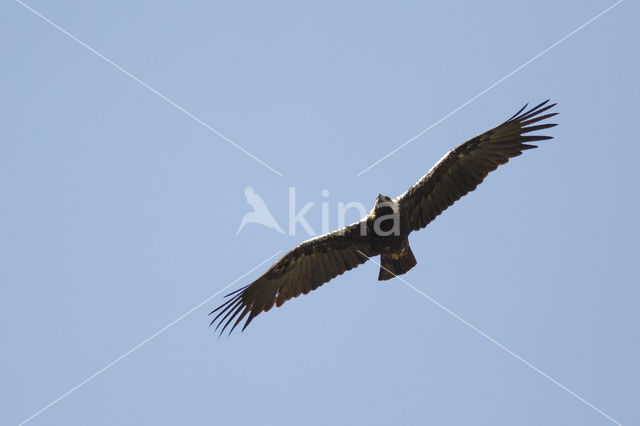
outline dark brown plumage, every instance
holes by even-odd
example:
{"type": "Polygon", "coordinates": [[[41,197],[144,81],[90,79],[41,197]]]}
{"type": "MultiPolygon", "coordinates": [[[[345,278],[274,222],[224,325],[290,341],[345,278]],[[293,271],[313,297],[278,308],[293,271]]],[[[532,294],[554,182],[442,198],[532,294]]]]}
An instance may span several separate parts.
{"type": "Polygon", "coordinates": [[[386,280],[407,272],[417,263],[409,245],[408,236],[412,231],[423,228],[461,197],[474,190],[490,172],[528,149],[536,148],[529,143],[553,138],[528,133],[552,127],[557,124],[535,124],[558,114],[554,113],[543,114],[555,105],[548,100],[526,111],[526,105],[507,121],[455,148],[442,158],[434,167],[406,192],[395,199],[380,194],[371,213],[360,221],[339,230],[304,242],[289,252],[254,282],[227,295],[229,299],[210,314],[217,313],[210,324],[218,322],[216,330],[222,325],[221,333],[233,323],[230,332],[246,317],[242,330],[259,314],[302,294],[306,294],[339,275],[365,262],[372,256],[381,255],[381,266],[378,280],[386,280]]]}

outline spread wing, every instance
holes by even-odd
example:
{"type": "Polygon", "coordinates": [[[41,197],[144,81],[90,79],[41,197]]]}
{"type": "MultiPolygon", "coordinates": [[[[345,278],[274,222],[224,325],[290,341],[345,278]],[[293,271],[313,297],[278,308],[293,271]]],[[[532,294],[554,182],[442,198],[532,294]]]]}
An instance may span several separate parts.
{"type": "Polygon", "coordinates": [[[231,298],[209,314],[217,313],[211,324],[218,322],[216,330],[223,324],[220,334],[235,320],[229,333],[249,314],[242,331],[259,313],[269,311],[275,304],[278,308],[289,299],[308,293],[337,276],[366,262],[370,256],[377,255],[371,247],[367,236],[361,234],[361,224],[368,219],[364,218],[362,222],[358,222],[328,234],[303,242],[283,257],[253,283],[231,293],[226,296],[231,298]]]}
{"type": "Polygon", "coordinates": [[[527,135],[531,132],[552,127],[557,124],[534,124],[558,114],[556,113],[542,114],[557,104],[547,105],[548,100],[524,112],[526,105],[506,122],[466,142],[447,153],[434,167],[413,186],[398,198],[400,210],[408,213],[408,225],[411,230],[417,230],[423,228],[456,201],[476,188],[490,172],[496,169],[499,165],[507,163],[509,159],[521,155],[524,150],[537,148],[529,142],[551,139],[551,136],[527,135]]]}

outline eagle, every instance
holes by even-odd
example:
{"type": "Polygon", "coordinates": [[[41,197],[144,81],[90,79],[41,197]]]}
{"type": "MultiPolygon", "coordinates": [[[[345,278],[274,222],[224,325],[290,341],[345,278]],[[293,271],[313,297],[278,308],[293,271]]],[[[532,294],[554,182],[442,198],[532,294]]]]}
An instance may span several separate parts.
{"type": "Polygon", "coordinates": [[[232,324],[229,334],[246,318],[242,330],[246,328],[258,314],[269,311],[273,306],[281,307],[288,300],[316,289],[339,275],[364,263],[374,256],[380,256],[379,281],[388,280],[411,270],[417,263],[409,244],[408,235],[425,227],[456,201],[476,188],[488,174],[526,150],[536,148],[531,142],[547,140],[553,137],[529,133],[557,126],[543,121],[558,114],[547,112],[556,105],[547,100],[528,110],[526,105],[510,118],[498,126],[467,141],[450,151],[407,191],[394,199],[379,193],[370,213],[359,221],[330,233],[303,242],[287,253],[254,282],[226,295],[228,299],[208,315],[216,314],[210,325],[217,323],[215,330],[222,326],[220,335],[232,324]]]}

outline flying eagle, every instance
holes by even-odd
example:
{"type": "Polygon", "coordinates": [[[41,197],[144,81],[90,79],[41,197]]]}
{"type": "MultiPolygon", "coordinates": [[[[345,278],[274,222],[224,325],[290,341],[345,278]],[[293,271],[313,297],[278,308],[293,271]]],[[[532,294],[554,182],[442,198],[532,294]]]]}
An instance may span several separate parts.
{"type": "Polygon", "coordinates": [[[254,282],[227,295],[229,299],[209,314],[217,313],[210,325],[218,322],[216,330],[222,325],[221,334],[232,323],[230,334],[246,316],[243,331],[259,313],[271,310],[274,305],[279,307],[289,299],[308,293],[337,276],[364,263],[372,256],[380,255],[381,266],[377,280],[388,280],[407,272],[417,264],[410,247],[408,237],[411,232],[425,227],[458,199],[475,189],[489,173],[512,158],[521,155],[524,150],[535,148],[530,142],[552,139],[551,136],[527,135],[531,132],[552,127],[557,124],[535,124],[558,114],[545,112],[557,104],[548,104],[548,100],[526,111],[527,104],[504,123],[462,144],[449,152],[425,175],[403,194],[393,199],[380,193],[377,198],[373,210],[360,221],[333,232],[303,242],[285,255],[254,282]]]}

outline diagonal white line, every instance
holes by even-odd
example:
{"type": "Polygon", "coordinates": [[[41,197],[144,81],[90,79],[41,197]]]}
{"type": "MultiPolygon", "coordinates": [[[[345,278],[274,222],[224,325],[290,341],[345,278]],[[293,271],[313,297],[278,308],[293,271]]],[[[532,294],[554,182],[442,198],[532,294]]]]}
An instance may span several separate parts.
{"type": "Polygon", "coordinates": [[[220,132],[203,121],[199,118],[182,107],[152,87],[93,48],[62,28],[58,25],[31,7],[20,0],[16,0],[16,2],[73,40],[93,53],[97,56],[117,69],[168,103],[223,139],[245,154],[258,162],[282,178],[283,174],[272,167],[230,139],[220,132]]]}
{"type": "Polygon", "coordinates": [[[72,388],[17,425],[21,426],[27,423],[66,397],[110,368],[171,327],[198,309],[231,286],[245,277],[269,261],[282,252],[282,250],[280,250],[263,261],[206,299],[186,312],[175,320],[165,326],[123,354],[72,388]]]}
{"type": "Polygon", "coordinates": [[[358,177],[388,158],[424,134],[486,93],[513,75],[557,46],[617,6],[625,0],[619,0],[568,34],[539,53],[532,58],[515,69],[491,85],[468,100],[464,103],[447,114],[387,154],[364,169],[357,174],[358,177]]]}
{"type": "Polygon", "coordinates": [[[618,421],[611,417],[595,406],[538,368],[505,346],[470,323],[443,305],[408,282],[400,276],[394,274],[372,258],[357,250],[363,256],[369,259],[378,266],[384,269],[406,285],[467,326],[479,334],[505,351],[509,354],[529,367],[579,400],[611,421],[616,424],[622,426],[618,421]]]}

